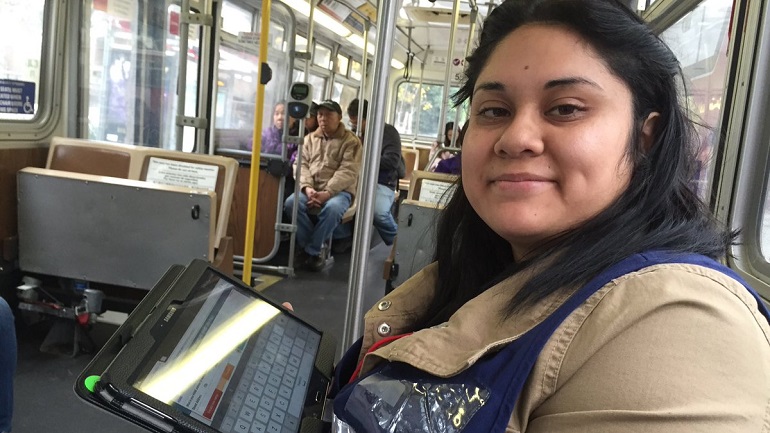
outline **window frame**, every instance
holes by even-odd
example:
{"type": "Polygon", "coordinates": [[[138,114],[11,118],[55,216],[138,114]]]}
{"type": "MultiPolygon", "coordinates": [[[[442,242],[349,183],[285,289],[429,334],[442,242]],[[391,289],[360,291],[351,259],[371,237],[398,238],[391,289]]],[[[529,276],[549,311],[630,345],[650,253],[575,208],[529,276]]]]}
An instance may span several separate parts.
{"type": "Polygon", "coordinates": [[[72,120],[62,118],[62,108],[61,99],[62,91],[65,82],[72,82],[66,77],[77,71],[77,59],[68,62],[65,56],[65,41],[67,41],[67,28],[73,26],[77,27],[78,19],[67,16],[66,9],[61,2],[50,0],[45,0],[44,10],[42,43],[40,55],[40,73],[39,80],[36,90],[36,98],[38,109],[33,118],[28,120],[4,119],[0,121],[5,136],[13,137],[13,141],[38,141],[48,138],[53,135],[61,122],[67,122],[72,120]],[[67,71],[63,74],[56,74],[55,71],[67,71]],[[60,25],[66,21],[66,25],[60,25]]]}

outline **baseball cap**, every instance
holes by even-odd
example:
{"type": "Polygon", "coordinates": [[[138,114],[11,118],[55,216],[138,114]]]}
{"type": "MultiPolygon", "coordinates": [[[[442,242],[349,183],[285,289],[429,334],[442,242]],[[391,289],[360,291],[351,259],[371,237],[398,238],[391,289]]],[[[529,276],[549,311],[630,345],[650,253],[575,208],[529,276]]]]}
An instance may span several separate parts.
{"type": "Polygon", "coordinates": [[[336,102],[332,100],[324,100],[324,101],[319,104],[318,103],[318,108],[325,108],[329,110],[334,111],[341,115],[342,115],[342,110],[339,104],[336,102]]]}
{"type": "Polygon", "coordinates": [[[309,109],[309,116],[316,116],[318,108],[318,104],[314,102],[311,102],[311,105],[309,109]]]}

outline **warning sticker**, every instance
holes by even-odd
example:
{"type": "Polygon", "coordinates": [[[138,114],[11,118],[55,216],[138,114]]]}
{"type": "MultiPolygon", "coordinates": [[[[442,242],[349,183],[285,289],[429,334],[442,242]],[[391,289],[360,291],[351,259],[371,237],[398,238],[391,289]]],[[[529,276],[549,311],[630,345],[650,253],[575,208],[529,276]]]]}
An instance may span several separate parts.
{"type": "Polygon", "coordinates": [[[178,186],[201,189],[215,190],[219,167],[214,165],[200,164],[152,157],[149,164],[146,179],[147,182],[165,185],[178,186]]]}

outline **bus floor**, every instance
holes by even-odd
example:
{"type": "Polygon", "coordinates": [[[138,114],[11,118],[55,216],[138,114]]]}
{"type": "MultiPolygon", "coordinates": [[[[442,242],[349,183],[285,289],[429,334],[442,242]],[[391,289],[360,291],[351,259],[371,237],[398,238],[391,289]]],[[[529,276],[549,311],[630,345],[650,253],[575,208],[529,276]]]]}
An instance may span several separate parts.
{"type": "MultiPolygon", "coordinates": [[[[18,364],[14,387],[15,394],[13,428],[13,433],[35,433],[50,432],[77,433],[106,432],[115,433],[142,432],[146,430],[83,401],[73,391],[74,381],[92,358],[94,354],[80,354],[75,357],[41,352],[39,349],[48,329],[38,325],[30,326],[18,324],[17,328],[18,346],[18,364]]],[[[300,272],[293,278],[286,278],[265,289],[264,293],[274,301],[291,302],[296,312],[304,319],[336,337],[339,345],[342,341],[350,266],[350,252],[335,255],[335,264],[319,273],[300,272]]],[[[382,266],[391,249],[380,242],[370,250],[364,297],[366,310],[384,295],[385,282],[382,278],[382,266]]],[[[105,323],[96,323],[90,334],[99,348],[118,327],[105,323]]]]}

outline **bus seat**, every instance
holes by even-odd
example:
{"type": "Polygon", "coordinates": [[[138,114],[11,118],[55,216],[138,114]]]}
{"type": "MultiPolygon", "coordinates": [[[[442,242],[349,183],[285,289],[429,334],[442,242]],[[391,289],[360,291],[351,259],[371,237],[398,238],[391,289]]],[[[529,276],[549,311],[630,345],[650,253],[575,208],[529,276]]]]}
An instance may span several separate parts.
{"type": "MultiPolygon", "coordinates": [[[[439,201],[435,199],[443,197],[443,192],[449,189],[457,182],[459,176],[457,175],[417,170],[413,172],[410,181],[409,191],[407,195],[407,200],[423,202],[425,204],[436,207],[439,201]],[[427,186],[424,191],[423,186],[427,186]]],[[[442,203],[447,203],[449,196],[442,200],[442,203]]]]}
{"type": "Polygon", "coordinates": [[[413,171],[418,170],[419,165],[419,159],[420,155],[418,150],[414,149],[402,148],[401,152],[405,162],[406,173],[404,178],[399,180],[399,189],[404,191],[408,190],[412,173],[413,171]]]}
{"type": "Polygon", "coordinates": [[[355,216],[355,215],[357,208],[357,201],[355,196],[354,195],[350,205],[350,206],[347,210],[343,215],[340,224],[344,224],[349,222],[352,221],[355,216]]]}
{"type": "Polygon", "coordinates": [[[199,154],[194,154],[162,149],[124,144],[63,137],[53,137],[49,150],[46,168],[71,172],[115,177],[134,180],[146,181],[150,161],[153,157],[190,163],[216,166],[218,170],[214,191],[217,197],[217,212],[218,218],[216,226],[215,247],[219,249],[219,244],[226,235],[228,221],[238,168],[237,161],[228,157],[199,154]]]}
{"type": "Polygon", "coordinates": [[[400,204],[398,222],[398,235],[383,269],[383,276],[386,281],[386,291],[402,283],[432,261],[435,253],[436,221],[441,211],[450,198],[458,179],[457,175],[419,171],[413,171],[407,199],[400,204]]]}
{"type": "Polygon", "coordinates": [[[51,143],[46,164],[46,168],[77,173],[89,174],[129,179],[133,146],[65,138],[61,137],[54,137],[51,143]]]}
{"type": "Polygon", "coordinates": [[[30,167],[18,172],[19,250],[19,262],[22,270],[55,276],[149,290],[172,264],[187,263],[194,257],[212,261],[214,254],[217,197],[215,192],[173,186],[149,184],[141,181],[30,167]]]}
{"type": "Polygon", "coordinates": [[[148,171],[152,158],[177,161],[192,164],[193,170],[196,165],[217,167],[217,172],[214,190],[217,196],[217,214],[215,247],[219,248],[220,241],[227,236],[227,229],[238,170],[238,163],[235,159],[227,157],[203,154],[187,153],[154,148],[141,148],[140,153],[138,180],[147,181],[148,171]]]}

